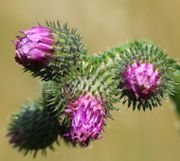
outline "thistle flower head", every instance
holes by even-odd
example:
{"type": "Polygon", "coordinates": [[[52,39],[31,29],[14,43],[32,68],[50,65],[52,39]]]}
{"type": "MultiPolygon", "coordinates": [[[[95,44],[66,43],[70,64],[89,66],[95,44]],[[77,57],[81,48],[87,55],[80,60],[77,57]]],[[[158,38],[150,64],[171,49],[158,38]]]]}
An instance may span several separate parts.
{"type": "Polygon", "coordinates": [[[18,35],[17,40],[14,41],[14,44],[16,48],[16,53],[15,60],[20,64],[27,68],[33,69],[36,68],[41,68],[49,63],[53,51],[53,47],[54,41],[52,36],[52,32],[49,28],[41,26],[37,26],[27,30],[23,31],[20,32],[24,34],[24,36],[19,36],[18,35]]]}
{"type": "Polygon", "coordinates": [[[138,61],[133,64],[127,66],[127,68],[123,73],[122,75],[124,80],[124,85],[123,89],[128,91],[138,99],[139,98],[143,98],[152,94],[154,94],[158,92],[157,89],[159,87],[160,83],[160,75],[156,69],[152,64],[148,63],[142,63],[138,61]]]}
{"type": "Polygon", "coordinates": [[[86,145],[88,144],[90,140],[94,140],[102,138],[101,137],[101,133],[103,129],[103,126],[105,122],[105,112],[102,101],[101,100],[96,98],[90,94],[86,94],[81,96],[74,101],[69,103],[65,112],[70,116],[71,120],[71,128],[69,133],[64,134],[64,136],[68,137],[74,142],[75,142],[86,145]]]}
{"type": "Polygon", "coordinates": [[[57,23],[53,22],[46,22],[47,27],[41,26],[34,27],[25,31],[21,31],[25,36],[17,36],[17,40],[13,41],[16,48],[16,54],[15,58],[16,62],[17,62],[23,66],[25,71],[30,71],[33,77],[40,76],[42,80],[54,80],[58,81],[68,73],[77,63],[79,59],[80,55],[84,55],[87,51],[85,47],[81,42],[81,38],[80,35],[76,33],[76,28],[69,29],[68,24],[61,25],[58,20],[57,23]]]}
{"type": "Polygon", "coordinates": [[[173,77],[175,70],[176,61],[168,57],[166,53],[154,44],[150,42],[144,41],[136,41],[125,45],[120,48],[113,48],[113,52],[118,53],[118,62],[115,70],[117,74],[115,79],[120,81],[118,86],[119,90],[120,98],[123,104],[127,102],[129,108],[131,105],[134,109],[138,108],[139,110],[143,107],[143,110],[150,109],[159,105],[161,105],[161,101],[166,98],[167,99],[174,91],[175,81],[173,77]]]}

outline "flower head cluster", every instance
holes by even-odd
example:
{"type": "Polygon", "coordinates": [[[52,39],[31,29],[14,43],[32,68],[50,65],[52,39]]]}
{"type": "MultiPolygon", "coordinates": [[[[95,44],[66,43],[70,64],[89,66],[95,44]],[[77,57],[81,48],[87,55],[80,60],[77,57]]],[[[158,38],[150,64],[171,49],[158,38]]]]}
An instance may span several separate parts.
{"type": "Polygon", "coordinates": [[[70,132],[65,134],[64,136],[67,136],[75,142],[87,145],[90,140],[94,140],[102,138],[101,137],[101,131],[103,130],[103,126],[105,122],[105,110],[103,106],[103,104],[101,100],[96,98],[90,94],[86,94],[78,98],[74,101],[68,104],[67,108],[65,112],[71,117],[71,128],[70,132]]]}
{"type": "MultiPolygon", "coordinates": [[[[88,56],[86,47],[81,42],[81,37],[74,28],[70,29],[67,24],[63,25],[62,26],[59,21],[47,23],[47,27],[38,26],[21,32],[24,36],[18,36],[14,43],[16,50],[15,61],[23,66],[25,71],[30,71],[33,77],[39,76],[44,82],[43,84],[42,97],[37,101],[32,102],[22,108],[20,112],[12,116],[10,125],[8,129],[8,133],[9,141],[12,145],[25,153],[34,151],[35,155],[38,150],[44,151],[48,147],[53,149],[52,145],[57,139],[59,135],[63,137],[66,143],[70,143],[73,145],[87,146],[90,141],[102,138],[102,134],[105,123],[107,117],[111,117],[111,111],[119,109],[113,106],[122,99],[122,104],[128,103],[128,107],[132,106],[133,110],[142,108],[144,110],[161,105],[161,101],[166,98],[174,92],[175,80],[175,74],[177,62],[173,59],[169,58],[165,52],[157,47],[154,43],[143,41],[137,41],[126,44],[120,47],[114,47],[110,50],[104,52],[97,56],[88,56]]],[[[175,102],[179,102],[179,94],[172,98],[175,102]]],[[[177,78],[180,78],[178,73],[177,78]]]]}
{"type": "Polygon", "coordinates": [[[142,63],[138,61],[135,63],[127,66],[127,69],[123,72],[124,85],[124,89],[128,91],[134,96],[138,99],[139,98],[143,98],[149,95],[153,94],[157,92],[156,90],[160,84],[160,75],[156,69],[152,64],[148,63],[142,63]]]}
{"type": "Polygon", "coordinates": [[[17,36],[17,40],[14,41],[14,44],[16,48],[16,53],[15,60],[20,64],[27,68],[38,68],[43,66],[47,64],[51,58],[52,53],[53,51],[53,47],[54,41],[52,36],[52,32],[49,28],[41,26],[37,26],[27,30],[23,31],[20,32],[26,35],[22,36],[17,36]]]}

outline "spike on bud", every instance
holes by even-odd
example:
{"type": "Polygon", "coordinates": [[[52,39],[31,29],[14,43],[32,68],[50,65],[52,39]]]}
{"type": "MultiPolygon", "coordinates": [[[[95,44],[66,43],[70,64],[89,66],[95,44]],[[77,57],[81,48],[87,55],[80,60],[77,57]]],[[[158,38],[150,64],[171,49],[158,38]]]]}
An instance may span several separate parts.
{"type": "Polygon", "coordinates": [[[92,140],[100,139],[102,137],[101,133],[103,129],[103,124],[104,126],[106,116],[105,115],[105,110],[103,106],[102,100],[96,98],[90,94],[89,93],[84,95],[83,95],[71,102],[67,105],[67,109],[65,110],[66,114],[70,116],[71,120],[71,129],[69,133],[64,134],[65,137],[69,137],[73,142],[80,143],[80,145],[88,145],[89,141],[92,140]]]}
{"type": "Polygon", "coordinates": [[[174,74],[174,78],[176,82],[176,86],[174,90],[175,90],[174,94],[170,97],[173,102],[175,105],[175,110],[178,115],[179,119],[180,117],[180,64],[178,64],[176,68],[176,70],[174,74]]]}

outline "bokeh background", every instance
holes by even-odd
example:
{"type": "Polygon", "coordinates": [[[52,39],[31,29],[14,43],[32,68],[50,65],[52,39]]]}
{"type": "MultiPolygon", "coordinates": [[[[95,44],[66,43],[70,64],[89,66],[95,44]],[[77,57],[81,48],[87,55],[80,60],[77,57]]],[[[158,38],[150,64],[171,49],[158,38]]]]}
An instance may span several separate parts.
{"type": "MultiPolygon", "coordinates": [[[[50,0],[0,0],[0,161],[30,161],[35,160],[30,156],[24,157],[8,144],[8,139],[5,137],[10,115],[18,110],[21,105],[26,102],[27,98],[31,98],[35,99],[39,97],[40,85],[38,79],[32,79],[29,73],[23,73],[22,68],[15,63],[14,58],[14,47],[11,41],[15,39],[17,31],[26,29],[37,24],[37,21],[42,22],[46,20],[55,20],[59,19],[63,22],[67,22],[72,26],[77,27],[79,32],[83,38],[83,42],[88,45],[90,53],[97,53],[113,46],[129,41],[137,39],[145,39],[154,41],[162,48],[167,50],[171,57],[178,59],[180,50],[180,18],[180,0],[50,0]]],[[[173,104],[169,101],[165,101],[162,108],[156,108],[151,111],[143,112],[133,111],[125,106],[119,105],[122,111],[114,113],[114,121],[108,121],[109,125],[105,130],[103,139],[99,141],[95,141],[90,147],[82,149],[77,147],[77,149],[65,146],[61,141],[61,146],[55,146],[56,150],[55,152],[48,151],[47,157],[37,156],[36,160],[41,161],[135,161],[180,161],[180,134],[175,127],[177,117],[173,109],[173,104]]]]}

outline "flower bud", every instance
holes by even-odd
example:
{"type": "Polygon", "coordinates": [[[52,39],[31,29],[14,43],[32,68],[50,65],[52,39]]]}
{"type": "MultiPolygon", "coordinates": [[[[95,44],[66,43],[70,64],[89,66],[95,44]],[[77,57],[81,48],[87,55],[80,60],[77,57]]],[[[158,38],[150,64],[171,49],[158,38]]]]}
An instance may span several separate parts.
{"type": "Polygon", "coordinates": [[[30,71],[33,77],[40,76],[42,80],[54,80],[59,82],[61,78],[62,78],[75,66],[76,66],[80,56],[86,54],[87,51],[85,47],[81,42],[81,37],[77,34],[75,29],[69,29],[67,25],[60,25],[59,21],[56,23],[47,23],[47,27],[41,26],[34,27],[25,31],[21,31],[25,36],[18,36],[14,43],[16,50],[16,54],[15,59],[19,64],[23,65],[25,71],[30,71]]]}
{"type": "Polygon", "coordinates": [[[173,76],[175,71],[176,61],[168,57],[166,53],[154,44],[146,41],[136,41],[125,45],[120,48],[113,48],[113,53],[117,55],[113,59],[117,60],[114,71],[116,74],[115,80],[118,80],[119,82],[116,89],[119,89],[119,94],[123,104],[127,102],[128,103],[128,107],[132,106],[135,110],[137,107],[140,111],[141,107],[143,110],[150,109],[150,110],[154,107],[161,105],[161,101],[168,98],[174,91],[175,84],[175,80],[173,76]]]}
{"type": "Polygon", "coordinates": [[[37,151],[42,150],[44,153],[47,147],[53,149],[52,145],[57,139],[59,132],[59,125],[58,120],[54,117],[52,117],[50,113],[43,107],[42,103],[38,102],[36,102],[25,106],[24,105],[20,112],[16,114],[11,117],[11,121],[8,129],[8,133],[7,135],[9,138],[9,143],[11,144],[20,151],[22,151],[25,155],[29,152],[33,152],[35,157],[37,151]]]}

